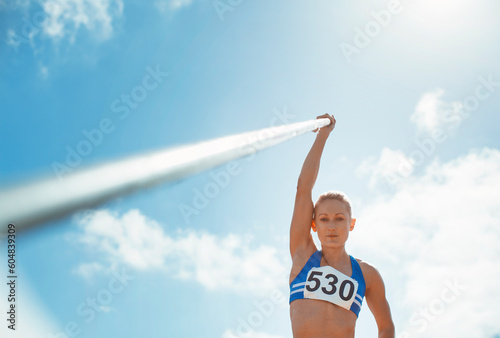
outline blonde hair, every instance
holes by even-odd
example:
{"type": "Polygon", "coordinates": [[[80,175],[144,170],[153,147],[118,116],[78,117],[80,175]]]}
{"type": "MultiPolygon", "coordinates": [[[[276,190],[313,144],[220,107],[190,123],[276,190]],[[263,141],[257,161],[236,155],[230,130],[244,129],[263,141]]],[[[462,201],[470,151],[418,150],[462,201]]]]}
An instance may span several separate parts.
{"type": "Polygon", "coordinates": [[[349,217],[353,218],[352,217],[351,206],[351,202],[350,200],[346,194],[340,191],[331,190],[326,192],[325,192],[320,195],[314,206],[315,211],[317,207],[322,201],[330,199],[337,200],[341,201],[341,202],[345,203],[349,213],[349,217]]]}

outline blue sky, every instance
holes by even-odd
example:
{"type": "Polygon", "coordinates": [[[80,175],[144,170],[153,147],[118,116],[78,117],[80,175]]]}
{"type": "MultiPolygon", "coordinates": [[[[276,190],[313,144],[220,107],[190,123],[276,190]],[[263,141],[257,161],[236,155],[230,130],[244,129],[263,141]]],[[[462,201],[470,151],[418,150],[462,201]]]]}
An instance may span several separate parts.
{"type": "MultiPolygon", "coordinates": [[[[358,224],[347,244],[348,252],[375,265],[383,275],[399,337],[493,337],[500,334],[499,310],[483,301],[500,302],[495,282],[500,277],[499,224],[500,140],[498,136],[500,92],[500,24],[496,18],[500,5],[493,1],[390,1],[222,1],[168,0],[147,2],[115,0],[17,0],[0,0],[0,93],[1,111],[0,184],[4,186],[41,176],[57,177],[55,162],[77,170],[97,163],[157,149],[268,127],[277,117],[288,123],[308,120],[325,113],[334,113],[338,123],[325,149],[314,197],[329,189],[343,190],[351,197],[358,224]],[[100,128],[107,130],[90,149],[78,148],[88,133],[100,128]],[[70,152],[80,152],[80,163],[68,163],[70,152]]],[[[19,331],[7,336],[64,337],[64,331],[80,337],[287,337],[291,335],[288,311],[288,233],[297,178],[315,134],[310,133],[236,162],[236,173],[224,166],[174,183],[148,189],[19,235],[18,256],[20,283],[19,331]],[[194,206],[194,198],[218,181],[214,177],[230,177],[195,215],[182,215],[182,205],[194,206]]],[[[357,326],[358,337],[374,336],[377,327],[367,307],[363,307],[357,326]]]]}

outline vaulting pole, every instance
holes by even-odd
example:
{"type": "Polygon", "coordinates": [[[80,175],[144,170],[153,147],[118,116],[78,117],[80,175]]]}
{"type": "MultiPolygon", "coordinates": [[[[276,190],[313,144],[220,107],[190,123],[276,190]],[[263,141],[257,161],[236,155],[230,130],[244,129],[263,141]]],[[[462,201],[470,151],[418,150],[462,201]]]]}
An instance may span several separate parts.
{"type": "Polygon", "coordinates": [[[111,199],[166,182],[173,181],[216,167],[228,161],[249,155],[315,129],[328,125],[331,120],[323,118],[233,135],[193,144],[171,148],[114,161],[79,170],[62,178],[51,177],[0,190],[0,230],[5,233],[8,223],[14,223],[18,231],[65,216],[80,209],[95,207],[111,199]]]}

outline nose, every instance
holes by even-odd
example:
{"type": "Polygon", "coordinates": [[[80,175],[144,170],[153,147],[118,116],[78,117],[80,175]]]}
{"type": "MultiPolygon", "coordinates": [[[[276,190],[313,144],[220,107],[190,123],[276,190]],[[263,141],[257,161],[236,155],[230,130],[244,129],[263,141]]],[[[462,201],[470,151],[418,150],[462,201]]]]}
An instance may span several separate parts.
{"type": "Polygon", "coordinates": [[[335,232],[337,230],[334,222],[330,222],[328,225],[328,231],[331,232],[335,232]]]}

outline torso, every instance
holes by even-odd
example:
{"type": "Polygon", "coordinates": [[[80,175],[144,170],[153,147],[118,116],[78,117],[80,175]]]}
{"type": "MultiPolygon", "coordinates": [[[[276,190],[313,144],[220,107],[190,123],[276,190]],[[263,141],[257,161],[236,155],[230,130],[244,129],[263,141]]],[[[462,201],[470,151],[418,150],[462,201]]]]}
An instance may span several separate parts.
{"type": "MultiPolygon", "coordinates": [[[[331,303],[325,301],[309,299],[297,299],[290,303],[290,314],[293,333],[294,337],[354,337],[355,325],[357,317],[353,312],[340,307],[331,303]]],[[[294,280],[304,266],[314,250],[303,250],[306,252],[296,252],[293,258],[293,262],[290,277],[290,283],[294,280]]],[[[349,259],[344,264],[337,266],[333,267],[348,276],[352,275],[352,268],[349,259]]],[[[324,257],[322,257],[320,266],[328,265],[324,257]]],[[[357,260],[360,264],[363,273],[365,273],[362,262],[357,260]]]]}

